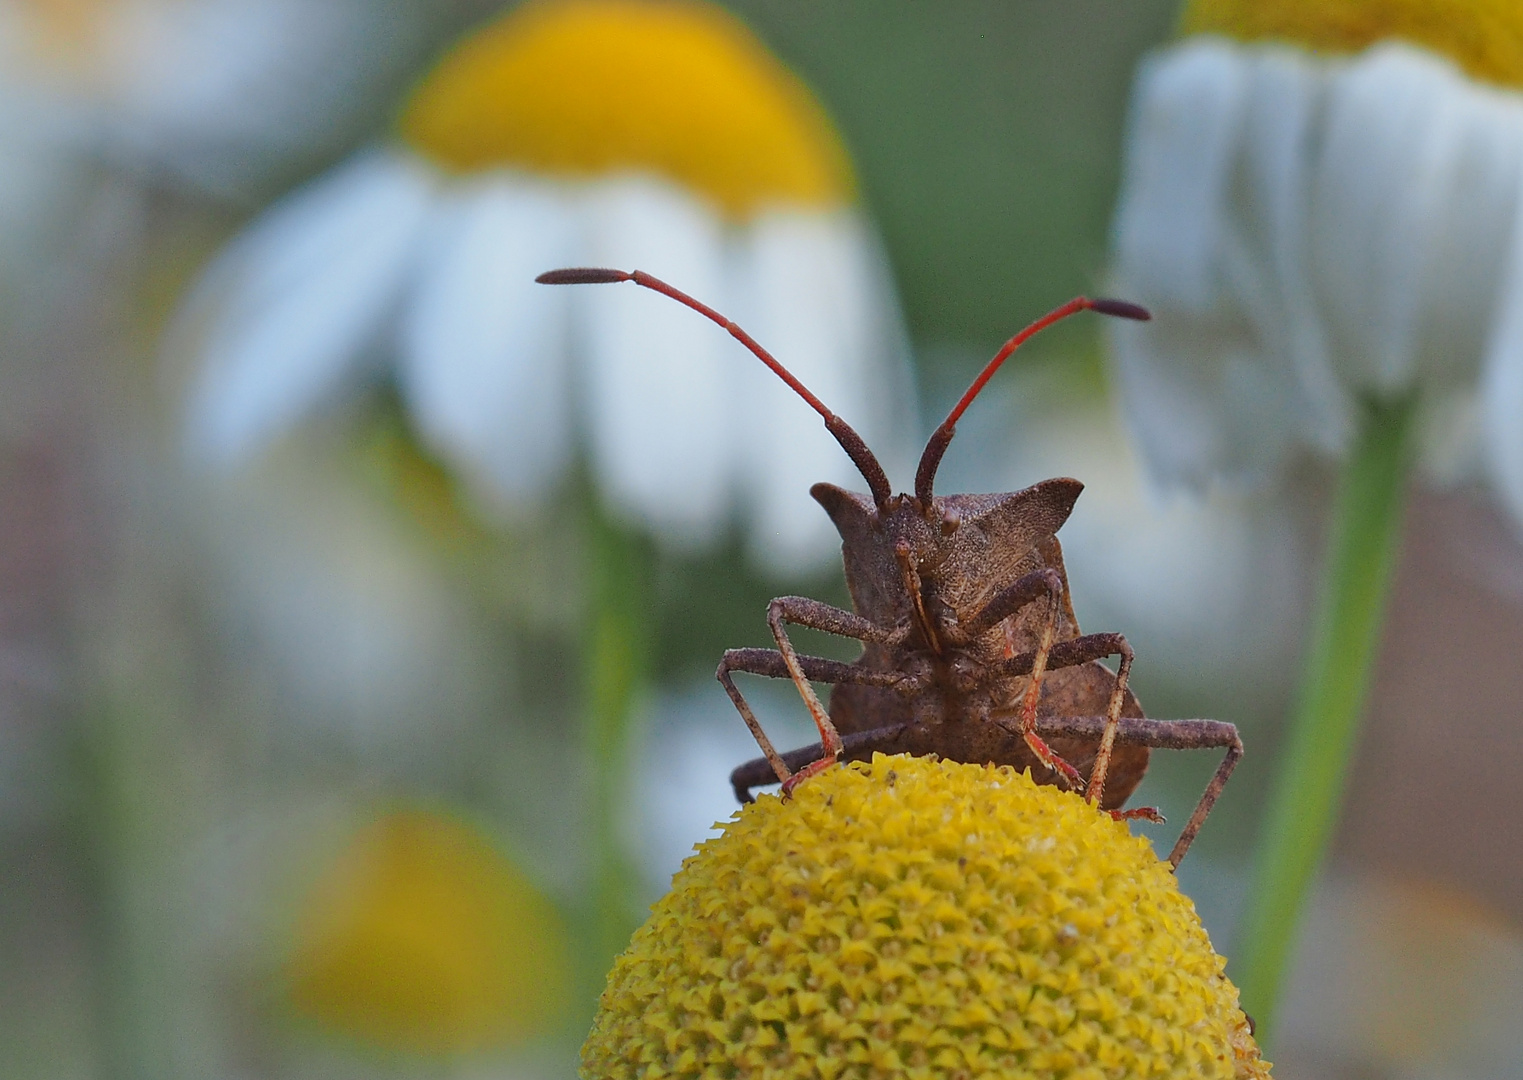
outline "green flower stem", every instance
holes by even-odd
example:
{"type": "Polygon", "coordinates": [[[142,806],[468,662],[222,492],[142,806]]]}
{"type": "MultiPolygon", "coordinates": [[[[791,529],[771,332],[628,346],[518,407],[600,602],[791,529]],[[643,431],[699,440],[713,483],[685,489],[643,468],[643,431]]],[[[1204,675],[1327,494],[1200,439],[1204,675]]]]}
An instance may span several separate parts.
{"type": "Polygon", "coordinates": [[[584,677],[585,706],[587,710],[586,745],[590,768],[590,819],[594,858],[593,910],[587,973],[598,991],[614,956],[623,949],[639,920],[634,899],[639,893],[633,868],[624,855],[620,823],[626,811],[634,712],[649,680],[654,608],[652,554],[648,542],[611,522],[596,504],[595,494],[589,512],[587,585],[589,618],[584,677]]]}
{"type": "Polygon", "coordinates": [[[1341,480],[1326,567],[1318,599],[1311,646],[1261,839],[1238,979],[1245,1009],[1256,1018],[1261,1043],[1271,1028],[1305,898],[1322,863],[1341,809],[1342,796],[1378,648],[1385,606],[1397,554],[1406,479],[1410,462],[1415,400],[1409,396],[1398,401],[1368,404],[1357,442],[1341,480]]]}

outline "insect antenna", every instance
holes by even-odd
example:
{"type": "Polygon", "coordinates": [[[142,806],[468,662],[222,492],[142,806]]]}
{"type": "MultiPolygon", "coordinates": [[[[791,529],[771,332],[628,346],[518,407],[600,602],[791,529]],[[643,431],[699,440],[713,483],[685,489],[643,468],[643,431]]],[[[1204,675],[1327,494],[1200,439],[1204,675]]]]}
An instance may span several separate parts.
{"type": "Polygon", "coordinates": [[[542,284],[593,284],[631,281],[673,299],[697,312],[722,327],[775,373],[823,418],[827,429],[851,459],[866,481],[876,505],[881,511],[893,493],[883,468],[857,432],[826,406],[774,357],[737,324],[710,307],[661,280],[639,270],[630,272],[601,268],[569,268],[548,271],[537,276],[535,281],[542,284]]]}
{"type": "Polygon", "coordinates": [[[915,497],[928,512],[931,505],[934,479],[941,460],[955,432],[956,424],[964,412],[1008,357],[1028,339],[1047,327],[1083,310],[1093,310],[1102,314],[1142,321],[1150,320],[1151,315],[1145,308],[1130,302],[1112,299],[1094,299],[1080,296],[1073,299],[1031,323],[1008,340],[988,363],[929,439],[917,468],[915,480],[915,497]]]}

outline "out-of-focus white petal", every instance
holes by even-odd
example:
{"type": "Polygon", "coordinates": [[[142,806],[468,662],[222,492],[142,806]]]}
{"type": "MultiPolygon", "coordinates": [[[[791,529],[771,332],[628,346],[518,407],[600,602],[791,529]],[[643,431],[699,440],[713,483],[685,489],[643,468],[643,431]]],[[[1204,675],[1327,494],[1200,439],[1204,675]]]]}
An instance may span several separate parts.
{"type": "Polygon", "coordinates": [[[1308,267],[1309,196],[1318,105],[1326,80],[1323,72],[1296,50],[1271,48],[1249,55],[1250,88],[1230,221],[1222,230],[1221,266],[1231,304],[1246,317],[1265,377],[1276,382],[1293,409],[1279,418],[1280,425],[1326,451],[1340,450],[1351,432],[1351,402],[1333,369],[1308,267]]]}
{"type": "Polygon", "coordinates": [[[571,454],[568,344],[570,289],[540,286],[532,279],[542,271],[576,262],[578,238],[567,194],[555,185],[507,174],[485,178],[444,196],[432,249],[419,269],[417,297],[404,318],[399,380],[412,415],[427,442],[462,469],[481,495],[501,507],[537,500],[565,469],[571,454]]]}
{"type": "Polygon", "coordinates": [[[1279,463],[1302,424],[1321,431],[1335,426],[1336,407],[1321,415],[1298,408],[1296,367],[1325,374],[1326,362],[1305,282],[1294,274],[1304,227],[1305,145],[1311,94],[1307,69],[1281,52],[1251,57],[1221,41],[1195,41],[1152,59],[1139,74],[1129,145],[1129,164],[1116,226],[1116,291],[1151,308],[1156,319],[1145,326],[1114,320],[1106,327],[1128,418],[1153,469],[1167,482],[1202,487],[1217,475],[1238,483],[1256,483],[1279,463]]]}
{"type": "MultiPolygon", "coordinates": [[[[1128,422],[1153,472],[1166,485],[1205,489],[1217,478],[1234,487],[1253,487],[1275,473],[1293,444],[1295,398],[1285,380],[1266,367],[1257,345],[1241,317],[1223,314],[1211,320],[1172,317],[1164,309],[1155,309],[1155,318],[1143,331],[1130,325],[1108,325],[1112,359],[1128,422]]],[[[1117,290],[1130,297],[1137,294],[1123,285],[1117,290]]]]}
{"type": "Polygon", "coordinates": [[[1516,94],[1467,83],[1455,97],[1453,120],[1457,128],[1446,178],[1448,187],[1424,262],[1424,319],[1418,331],[1418,374],[1425,390],[1473,392],[1480,370],[1511,252],[1511,228],[1519,206],[1520,179],[1523,175],[1523,100],[1516,94]]]}
{"type": "MultiPolygon", "coordinates": [[[[1523,214],[1515,216],[1510,238],[1510,252],[1498,302],[1498,312],[1485,357],[1481,386],[1484,413],[1482,418],[1490,474],[1502,501],[1517,522],[1523,525],[1523,214]]],[[[1523,196],[1523,177],[1519,177],[1521,198],[1523,196]]]]}
{"type": "Polygon", "coordinates": [[[386,91],[425,44],[426,8],[404,0],[129,0],[106,7],[98,33],[105,46],[94,71],[109,119],[109,151],[151,171],[161,169],[221,196],[246,195],[304,158],[323,153],[340,129],[372,106],[371,96],[386,91]]]}
{"type": "Polygon", "coordinates": [[[1233,164],[1247,102],[1249,69],[1233,46],[1213,39],[1200,39],[1144,61],[1136,81],[1127,141],[1122,191],[1115,221],[1114,238],[1118,274],[1129,279],[1144,270],[1152,296],[1191,311],[1202,311],[1215,303],[1217,283],[1214,275],[1233,164]]]}
{"type": "Polygon", "coordinates": [[[1393,43],[1374,49],[1334,77],[1329,88],[1319,166],[1312,193],[1312,265],[1333,342],[1335,358],[1349,383],[1387,394],[1407,388],[1415,374],[1419,325],[1425,313],[1424,284],[1437,230],[1444,224],[1461,132],[1458,98],[1471,90],[1450,65],[1420,50],[1393,43]]]}
{"type": "MultiPolygon", "coordinates": [[[[906,345],[881,256],[868,227],[855,211],[778,210],[763,214],[752,224],[737,254],[737,319],[824,403],[854,427],[889,470],[903,461],[905,437],[915,435],[912,409],[908,410],[906,345]]],[[[749,537],[752,551],[765,566],[794,573],[831,562],[839,546],[838,534],[807,490],[821,480],[865,491],[865,482],[815,412],[760,362],[752,361],[739,373],[742,388],[737,399],[747,420],[732,429],[737,460],[752,501],[749,537]]]]}
{"type": "Polygon", "coordinates": [[[193,349],[204,361],[189,407],[187,450],[194,460],[221,467],[239,463],[361,374],[367,348],[373,345],[399,298],[432,200],[433,178],[416,164],[390,153],[374,152],[362,156],[293,194],[266,214],[219,256],[188,302],[172,335],[173,347],[193,349]]]}
{"type": "MultiPolygon", "coordinates": [[[[577,289],[572,304],[586,338],[585,414],[596,478],[618,513],[653,529],[669,542],[687,546],[709,540],[729,517],[730,435],[736,372],[753,361],[723,330],[668,298],[626,283],[577,289]]],[[[717,309],[726,310],[723,233],[717,215],[686,192],[660,181],[634,176],[597,184],[587,193],[587,263],[647,271],[717,309]]]]}

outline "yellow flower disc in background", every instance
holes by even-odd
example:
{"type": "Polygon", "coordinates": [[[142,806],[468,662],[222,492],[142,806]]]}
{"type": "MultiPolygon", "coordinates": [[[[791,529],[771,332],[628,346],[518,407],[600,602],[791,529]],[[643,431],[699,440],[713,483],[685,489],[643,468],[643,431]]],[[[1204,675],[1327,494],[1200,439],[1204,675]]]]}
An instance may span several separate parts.
{"type": "Polygon", "coordinates": [[[427,1053],[451,1053],[517,1041],[553,1028],[567,1004],[569,976],[565,930],[548,901],[486,838],[457,819],[413,809],[392,814],[364,829],[321,880],[303,912],[288,973],[292,1000],[299,1011],[345,1034],[387,1047],[427,1053]]]}
{"type": "Polygon", "coordinates": [[[791,803],[767,796],[745,809],[688,861],[613,969],[581,1060],[589,1080],[670,1077],[883,1077],[1268,1078],[1224,969],[1192,907],[1147,842],[1075,796],[1001,768],[876,755],[871,763],[836,767],[800,786],[791,803]]]}
{"type": "Polygon", "coordinates": [[[655,172],[686,185],[737,217],[776,202],[823,206],[849,201],[854,186],[846,154],[823,110],[807,90],[740,22],[716,7],[694,3],[627,0],[543,0],[527,4],[470,37],[448,54],[417,89],[400,122],[402,136],[416,150],[438,164],[464,172],[506,166],[580,178],[630,169],[655,172]]]}
{"type": "Polygon", "coordinates": [[[1194,0],[1185,10],[1180,28],[1186,33],[1218,33],[1241,40],[1279,39],[1334,53],[1353,53],[1387,38],[1400,38],[1449,57],[1473,77],[1509,86],[1523,86],[1523,5],[1516,0],[1194,0]]]}

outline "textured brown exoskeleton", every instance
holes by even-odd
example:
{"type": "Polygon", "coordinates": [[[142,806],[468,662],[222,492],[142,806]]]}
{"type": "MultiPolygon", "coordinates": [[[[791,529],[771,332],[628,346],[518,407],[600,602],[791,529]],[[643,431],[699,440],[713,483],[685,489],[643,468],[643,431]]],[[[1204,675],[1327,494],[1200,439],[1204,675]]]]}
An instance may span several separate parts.
{"type": "Polygon", "coordinates": [[[936,754],[955,761],[1009,765],[1086,792],[1089,800],[1115,816],[1162,820],[1154,809],[1120,810],[1147,770],[1150,748],[1223,748],[1226,754],[1169,856],[1177,867],[1243,752],[1234,725],[1215,720],[1147,720],[1127,685],[1133,652],[1120,633],[1081,634],[1074,614],[1057,534],[1083,487],[1074,479],[1058,478],[1009,494],[933,495],[933,479],[961,415],[1006,358],[1032,334],[1083,309],[1136,320],[1150,317],[1143,308],[1121,301],[1078,297],[1023,329],[1002,347],[930,438],[917,469],[914,494],[894,494],[882,467],[862,439],[739,326],[700,302],[642,271],[579,268],[546,272],[536,280],[548,284],[633,282],[675,299],[723,327],[775,372],[817,412],[866,480],[870,496],[822,483],[810,489],[841,533],[846,577],[855,612],[799,596],[771,600],[767,619],[779,649],[730,649],[716,674],[765,754],[731,774],[738,799],[749,802],[751,787],[781,781],[785,797],[799,782],[840,760],[867,759],[874,751],[936,754]],[[793,680],[818,727],[821,743],[778,754],[730,676],[735,671],[793,680]],[[783,626],[787,622],[863,641],[864,654],[852,664],[797,654],[783,626]],[[809,680],[834,684],[827,712],[809,680]],[[1098,659],[1120,656],[1114,675],[1098,659]]]}

